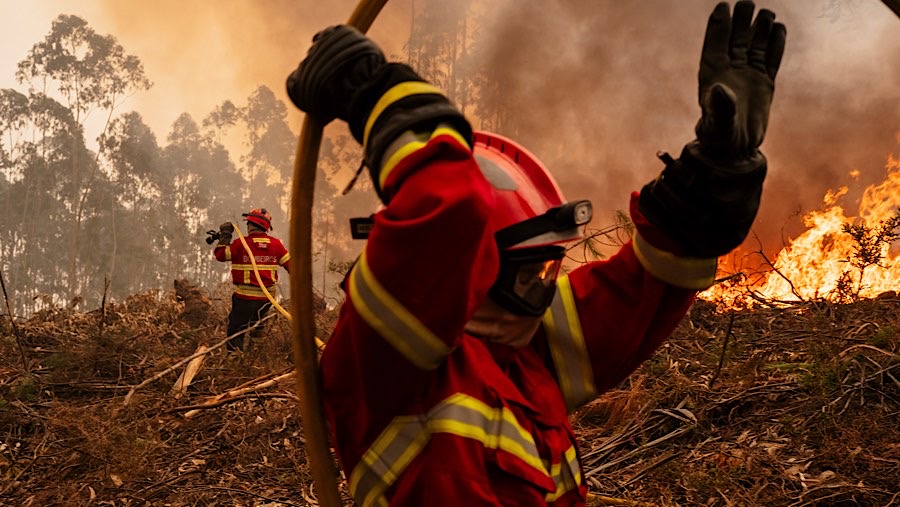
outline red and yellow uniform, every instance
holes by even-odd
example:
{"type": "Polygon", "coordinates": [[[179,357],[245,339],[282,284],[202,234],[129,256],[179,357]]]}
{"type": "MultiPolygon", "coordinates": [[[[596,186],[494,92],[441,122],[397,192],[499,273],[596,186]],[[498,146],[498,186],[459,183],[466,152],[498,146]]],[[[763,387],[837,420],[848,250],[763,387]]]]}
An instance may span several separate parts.
{"type": "Polygon", "coordinates": [[[342,25],[320,31],[299,67],[287,78],[288,95],[296,106],[324,124],[336,118],[346,121],[352,136],[361,143],[374,188],[385,207],[375,215],[367,245],[343,284],[347,297],[320,364],[326,413],[352,495],[359,506],[585,505],[587,490],[579,453],[567,414],[622,381],[666,340],[689,307],[697,291],[713,284],[717,259],[742,243],[756,215],[767,165],[758,148],[764,135],[777,70],[784,50],[785,30],[766,9],[753,22],[753,1],[737,2],[734,18],[724,1],[710,15],[699,74],[702,114],[695,141],[687,144],[678,160],[664,153],[661,175],[631,196],[631,215],[636,231],[633,239],[607,260],[588,263],[556,278],[572,231],[590,219],[589,201],[565,201],[549,173],[527,151],[499,136],[479,136],[449,100],[407,65],[387,61],[380,48],[356,29],[342,25]]]}
{"type": "Polygon", "coordinates": [[[321,362],[324,398],[334,443],[358,505],[584,505],[587,490],[568,413],[623,380],[667,338],[691,304],[696,291],[676,287],[647,272],[645,265],[675,277],[709,275],[708,262],[701,269],[687,270],[683,260],[656,248],[643,238],[666,241],[637,211],[635,193],[631,212],[638,229],[637,243],[628,243],[611,259],[582,266],[559,279],[557,294],[530,346],[518,349],[490,343],[465,333],[466,323],[486,296],[499,270],[497,247],[489,222],[495,198],[464,137],[451,128],[438,128],[429,135],[406,136],[407,143],[396,143],[385,157],[377,186],[388,205],[376,215],[366,248],[344,283],[347,299],[321,362]]]}
{"type": "Polygon", "coordinates": [[[271,293],[274,285],[278,280],[278,267],[282,266],[290,273],[290,255],[281,241],[257,229],[248,233],[245,239],[255,261],[259,275],[259,279],[254,272],[250,258],[239,238],[226,245],[217,245],[214,251],[215,258],[221,262],[231,262],[231,273],[237,298],[249,300],[267,300],[266,296],[260,287],[261,283],[271,293]]]}

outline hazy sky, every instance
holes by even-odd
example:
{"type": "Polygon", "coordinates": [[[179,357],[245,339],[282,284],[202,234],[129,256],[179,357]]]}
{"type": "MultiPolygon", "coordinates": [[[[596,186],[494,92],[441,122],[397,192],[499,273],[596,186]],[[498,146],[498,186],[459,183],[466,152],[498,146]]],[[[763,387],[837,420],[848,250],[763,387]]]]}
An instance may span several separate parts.
{"type": "MultiPolygon", "coordinates": [[[[690,138],[700,110],[696,103],[696,75],[705,24],[715,0],[493,0],[483,5],[488,15],[478,34],[489,42],[478,63],[505,83],[522,110],[515,120],[516,135],[554,171],[570,198],[591,198],[598,211],[598,225],[608,224],[608,211],[627,207],[627,196],[661,169],[653,154],[659,149],[677,153],[690,138]]],[[[847,174],[854,169],[860,170],[859,187],[882,180],[887,153],[900,153],[900,21],[877,0],[769,0],[756,3],[772,9],[788,28],[788,47],[778,82],[769,133],[763,148],[771,164],[757,229],[768,238],[796,230],[799,220],[788,221],[792,212],[817,208],[826,189],[852,183],[847,174]]],[[[198,120],[226,98],[240,104],[260,84],[268,85],[285,102],[284,79],[305,52],[315,31],[346,19],[356,0],[155,0],[147,3],[128,0],[0,0],[6,26],[0,33],[0,87],[22,88],[13,79],[16,64],[49,30],[52,20],[61,13],[82,16],[98,33],[114,35],[129,53],[139,56],[154,87],[135,96],[121,110],[138,109],[163,144],[169,126],[180,113],[189,112],[198,120]]],[[[412,10],[425,0],[390,0],[369,34],[391,55],[402,55],[412,10]]],[[[300,113],[291,109],[291,122],[299,125],[300,113]]]]}

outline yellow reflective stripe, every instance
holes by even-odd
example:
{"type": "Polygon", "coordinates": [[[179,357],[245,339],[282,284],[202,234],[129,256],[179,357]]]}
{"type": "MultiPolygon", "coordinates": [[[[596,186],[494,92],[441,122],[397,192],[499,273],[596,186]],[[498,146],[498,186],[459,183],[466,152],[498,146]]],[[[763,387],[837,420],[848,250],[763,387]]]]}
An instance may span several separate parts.
{"type": "Polygon", "coordinates": [[[270,243],[272,239],[265,237],[250,237],[254,243],[270,243]]]}
{"type": "MultiPolygon", "coordinates": [[[[253,273],[253,265],[236,264],[232,264],[232,270],[244,271],[244,278],[243,282],[246,284],[254,284],[250,273],[253,273]]],[[[269,271],[273,282],[276,282],[278,277],[278,266],[263,265],[258,267],[258,271],[261,273],[265,271],[269,271]]]]}
{"type": "Polygon", "coordinates": [[[225,250],[225,261],[230,261],[232,257],[231,256],[231,252],[230,245],[217,245],[216,249],[220,248],[224,248],[225,250]]]}
{"type": "Polygon", "coordinates": [[[418,139],[417,134],[412,136],[417,139],[401,146],[391,153],[386,153],[387,160],[382,166],[380,171],[378,185],[382,189],[389,175],[396,166],[404,159],[411,154],[423,148],[432,140],[436,137],[442,135],[448,135],[452,137],[463,146],[469,148],[467,141],[454,129],[447,127],[440,127],[431,132],[430,136],[424,139],[418,139]]]}
{"type": "Polygon", "coordinates": [[[674,286],[687,289],[700,290],[710,287],[714,283],[717,265],[717,258],[693,258],[679,257],[667,251],[656,248],[635,231],[632,245],[635,253],[642,266],[655,277],[674,286]]]}
{"type": "Polygon", "coordinates": [[[474,398],[458,392],[443,402],[441,407],[433,410],[429,425],[433,433],[449,433],[478,440],[489,448],[502,450],[515,456],[542,473],[547,473],[538,453],[532,436],[517,421],[514,414],[507,408],[493,408],[474,398]],[[496,430],[498,422],[501,430],[496,430]],[[438,415],[447,415],[439,419],[438,415]]]}
{"type": "Polygon", "coordinates": [[[430,370],[439,366],[452,350],[413,315],[378,282],[368,266],[367,255],[364,251],[352,270],[349,279],[349,285],[352,304],[362,318],[408,360],[421,369],[430,370]]]}
{"type": "Polygon", "coordinates": [[[366,507],[373,505],[387,505],[384,493],[397,479],[410,463],[422,450],[434,434],[447,433],[475,440],[490,449],[497,449],[513,455],[549,478],[549,473],[541,460],[532,436],[518,422],[510,410],[504,407],[493,408],[478,400],[462,393],[456,393],[438,404],[426,414],[396,417],[382,432],[351,472],[350,481],[350,492],[359,505],[366,507]]]}
{"type": "Polygon", "coordinates": [[[395,85],[382,95],[370,113],[365,125],[363,139],[363,148],[366,149],[371,129],[378,117],[392,104],[402,99],[412,95],[433,94],[443,95],[443,91],[432,85],[424,82],[412,81],[408,81],[395,85]]]}
{"type": "Polygon", "coordinates": [[[351,494],[362,507],[373,505],[388,505],[383,494],[427,443],[429,436],[420,417],[416,416],[401,416],[395,418],[366,452],[351,473],[349,484],[351,494]]]}
{"type": "Polygon", "coordinates": [[[556,368],[561,390],[570,411],[595,398],[597,393],[592,370],[570,282],[567,274],[557,278],[557,292],[543,319],[553,360],[556,368]]]}
{"type": "Polygon", "coordinates": [[[285,255],[280,258],[278,262],[280,266],[284,264],[291,259],[291,257],[289,253],[285,253],[285,255]]]}
{"type": "Polygon", "coordinates": [[[556,485],[556,491],[545,496],[545,500],[549,502],[555,501],[570,491],[577,490],[582,483],[581,470],[577,455],[577,451],[573,445],[563,455],[563,462],[551,465],[551,475],[556,485]]]}
{"type": "MultiPolygon", "coordinates": [[[[261,271],[268,271],[277,272],[278,269],[278,265],[257,264],[258,269],[261,271]]],[[[246,271],[248,270],[252,272],[253,268],[252,264],[232,264],[232,269],[238,269],[236,270],[246,271]]]]}
{"type": "Polygon", "coordinates": [[[574,480],[576,487],[580,486],[582,483],[581,466],[578,457],[577,450],[574,445],[565,452],[564,457],[574,480]]]}
{"type": "MultiPolygon", "coordinates": [[[[264,292],[262,290],[258,285],[246,284],[235,284],[235,292],[242,295],[253,296],[266,297],[264,292]]],[[[272,292],[276,291],[275,286],[266,288],[272,292]]]]}

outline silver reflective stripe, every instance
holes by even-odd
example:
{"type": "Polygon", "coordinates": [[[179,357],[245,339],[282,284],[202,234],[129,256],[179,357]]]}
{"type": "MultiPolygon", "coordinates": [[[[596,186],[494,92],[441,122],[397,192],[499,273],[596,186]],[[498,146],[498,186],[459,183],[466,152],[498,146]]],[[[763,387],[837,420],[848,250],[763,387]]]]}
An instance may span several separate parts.
{"type": "Polygon", "coordinates": [[[549,478],[550,474],[541,460],[532,436],[518,422],[508,408],[493,408],[468,395],[457,393],[444,400],[423,416],[400,416],[395,418],[381,434],[363,456],[352,472],[350,479],[350,492],[359,505],[366,507],[372,505],[387,505],[384,493],[421,451],[434,434],[446,433],[476,440],[486,447],[509,453],[549,478]]]}
{"type": "Polygon", "coordinates": [[[567,274],[557,278],[557,292],[543,319],[553,360],[555,365],[561,389],[567,404],[567,408],[571,411],[583,404],[594,399],[598,395],[594,383],[592,369],[579,319],[571,286],[567,274]]]}
{"type": "Polygon", "coordinates": [[[462,146],[469,148],[467,140],[447,123],[441,123],[433,131],[420,132],[406,131],[390,144],[382,157],[378,183],[378,188],[383,188],[390,174],[397,165],[408,156],[425,147],[433,139],[441,135],[448,135],[452,137],[462,146]]]}
{"type": "Polygon", "coordinates": [[[415,416],[396,417],[364,455],[351,474],[349,490],[360,506],[365,507],[372,505],[387,505],[384,493],[426,444],[429,438],[424,421],[415,416]]]}
{"type": "Polygon", "coordinates": [[[387,291],[376,279],[368,266],[365,250],[355,265],[349,277],[350,299],[355,309],[370,326],[383,337],[400,353],[419,368],[425,370],[432,370],[442,363],[452,350],[394,298],[387,291]]]}
{"type": "Polygon", "coordinates": [[[549,502],[553,502],[570,491],[575,490],[581,485],[581,475],[580,464],[578,463],[577,452],[573,445],[564,453],[562,462],[547,466],[550,468],[552,478],[556,486],[556,491],[545,496],[545,500],[549,502]]]}

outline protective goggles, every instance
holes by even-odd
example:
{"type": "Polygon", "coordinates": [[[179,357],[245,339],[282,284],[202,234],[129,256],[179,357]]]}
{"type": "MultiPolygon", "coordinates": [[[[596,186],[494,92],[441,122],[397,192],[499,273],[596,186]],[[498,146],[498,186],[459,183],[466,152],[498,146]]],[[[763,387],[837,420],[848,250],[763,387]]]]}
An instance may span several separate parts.
{"type": "Polygon", "coordinates": [[[549,306],[555,294],[557,276],[565,254],[564,247],[556,245],[512,250],[500,250],[500,271],[496,280],[489,292],[490,297],[499,305],[514,314],[532,316],[542,316],[549,306]]]}

